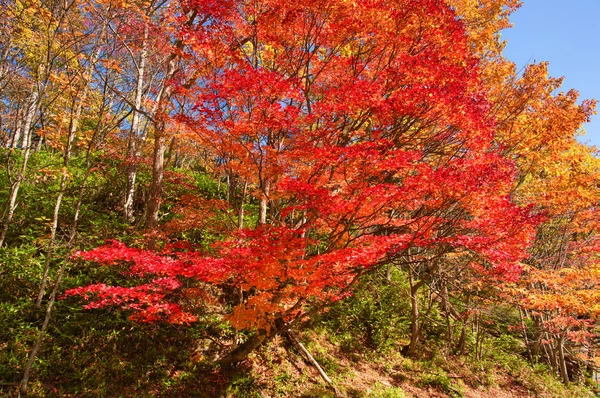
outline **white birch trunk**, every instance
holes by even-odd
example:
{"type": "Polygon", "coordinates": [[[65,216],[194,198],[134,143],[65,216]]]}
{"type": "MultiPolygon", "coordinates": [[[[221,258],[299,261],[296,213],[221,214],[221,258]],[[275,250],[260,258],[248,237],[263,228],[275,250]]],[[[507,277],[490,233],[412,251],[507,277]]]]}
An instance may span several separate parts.
{"type": "Polygon", "coordinates": [[[137,69],[137,78],[136,93],[135,97],[131,128],[129,138],[128,150],[127,185],[126,194],[124,204],[124,218],[128,223],[133,221],[134,210],[133,208],[134,202],[135,186],[137,174],[137,167],[135,163],[139,152],[138,145],[138,140],[141,136],[140,127],[140,113],[138,110],[142,109],[143,92],[146,68],[148,56],[148,46],[149,30],[148,21],[144,25],[144,34],[141,52],[137,69]]]}
{"type": "Polygon", "coordinates": [[[31,94],[23,129],[24,136],[28,136],[28,141],[25,142],[23,146],[23,158],[21,167],[14,181],[11,185],[9,193],[9,199],[5,211],[6,217],[3,222],[2,230],[0,233],[0,247],[2,247],[13,218],[16,207],[18,194],[21,184],[25,176],[31,151],[31,144],[30,139],[32,135],[28,133],[32,128],[34,120],[38,110],[40,96],[38,91],[35,87],[31,94]]]}

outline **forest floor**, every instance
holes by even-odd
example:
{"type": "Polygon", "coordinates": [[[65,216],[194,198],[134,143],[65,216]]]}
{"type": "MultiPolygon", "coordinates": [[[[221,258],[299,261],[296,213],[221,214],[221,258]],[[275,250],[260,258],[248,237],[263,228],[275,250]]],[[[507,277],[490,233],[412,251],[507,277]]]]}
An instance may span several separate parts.
{"type": "MultiPolygon", "coordinates": [[[[442,398],[462,397],[466,398],[577,397],[595,397],[594,393],[578,385],[566,387],[549,376],[546,369],[531,367],[522,362],[510,363],[499,361],[475,361],[450,355],[426,359],[431,354],[426,352],[419,361],[406,358],[396,351],[381,355],[365,349],[362,353],[348,352],[325,336],[312,333],[303,339],[342,395],[349,398],[385,397],[394,398],[410,397],[421,398],[442,398]],[[516,369],[508,369],[512,365],[516,369]]],[[[228,386],[221,396],[229,398],[246,397],[301,397],[306,398],[335,397],[334,389],[321,378],[317,369],[306,361],[281,338],[276,338],[255,354],[245,363],[244,375],[230,375],[228,386]]]]}

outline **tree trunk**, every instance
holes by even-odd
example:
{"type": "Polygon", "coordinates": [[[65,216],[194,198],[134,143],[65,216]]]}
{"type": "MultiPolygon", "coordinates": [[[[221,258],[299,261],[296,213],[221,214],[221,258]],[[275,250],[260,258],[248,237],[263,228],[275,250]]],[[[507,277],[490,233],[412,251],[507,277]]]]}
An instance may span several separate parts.
{"type": "Polygon", "coordinates": [[[461,333],[458,344],[457,345],[456,351],[460,356],[464,356],[465,354],[466,342],[466,336],[468,317],[467,315],[463,321],[461,333]]]}
{"type": "Polygon", "coordinates": [[[308,362],[316,368],[320,375],[327,384],[334,390],[336,397],[341,397],[343,396],[337,387],[324,371],[320,365],[300,341],[291,329],[288,329],[287,332],[288,337],[292,343],[301,354],[305,357],[308,362]]]}
{"type": "MultiPolygon", "coordinates": [[[[152,110],[154,130],[154,149],[152,179],[149,195],[146,218],[146,227],[151,230],[156,228],[158,224],[158,216],[162,199],[162,193],[164,170],[164,157],[166,146],[166,123],[168,115],[168,104],[174,89],[171,82],[177,70],[176,63],[184,46],[183,40],[177,40],[174,46],[174,50],[168,58],[166,62],[166,72],[162,80],[162,86],[155,101],[155,104],[152,110]]],[[[190,11],[187,17],[186,26],[191,27],[197,15],[197,11],[190,11]]]]}
{"type": "Polygon", "coordinates": [[[242,192],[240,198],[238,212],[238,229],[242,229],[243,227],[245,213],[244,211],[244,207],[247,191],[248,182],[244,181],[242,192]]]}
{"type": "Polygon", "coordinates": [[[408,273],[409,277],[410,289],[411,311],[411,337],[410,342],[407,353],[411,357],[415,355],[416,351],[419,342],[420,328],[419,315],[418,291],[424,282],[422,281],[415,283],[414,282],[412,270],[410,268],[408,273]]]}
{"type": "Polygon", "coordinates": [[[519,311],[520,323],[526,347],[529,359],[532,364],[534,363],[534,357],[532,352],[532,348],[530,342],[528,338],[527,330],[523,315],[523,312],[521,307],[519,304],[518,309],[519,311]]]}
{"type": "MultiPolygon", "coordinates": [[[[0,233],[0,247],[2,247],[13,218],[16,207],[16,203],[20,186],[26,174],[28,162],[31,152],[31,143],[29,139],[22,148],[23,150],[23,158],[21,167],[14,181],[11,185],[9,195],[9,199],[5,211],[6,217],[3,223],[2,230],[0,233]]],[[[34,88],[31,94],[24,124],[23,132],[27,137],[31,138],[31,134],[27,132],[33,128],[33,122],[38,110],[40,96],[38,91],[34,88]]]]}
{"type": "MultiPolygon", "coordinates": [[[[159,93],[153,114],[155,118],[154,123],[154,144],[152,174],[152,179],[150,188],[146,216],[146,227],[150,230],[154,230],[158,225],[158,219],[160,208],[162,201],[162,195],[164,172],[164,156],[166,148],[166,139],[165,135],[166,121],[166,99],[169,95],[164,92],[171,92],[170,87],[163,86],[163,90],[159,93]]],[[[170,79],[174,73],[174,60],[172,60],[169,69],[172,73],[168,74],[170,79]]],[[[163,84],[167,84],[166,78],[163,84]]]]}
{"type": "Polygon", "coordinates": [[[31,145],[32,141],[32,130],[34,117],[38,110],[37,91],[34,91],[35,96],[32,100],[32,104],[36,104],[28,109],[27,118],[29,121],[29,123],[26,122],[24,128],[22,132],[21,143],[21,148],[30,150],[31,145]],[[33,110],[33,114],[31,113],[33,110]]]}
{"type": "Polygon", "coordinates": [[[23,125],[23,119],[21,116],[22,112],[21,105],[20,103],[16,111],[16,120],[13,133],[9,139],[6,148],[16,148],[20,139],[22,133],[23,125]]]}
{"type": "Polygon", "coordinates": [[[557,345],[558,363],[561,377],[564,384],[569,384],[570,381],[566,364],[564,348],[564,338],[562,335],[558,340],[557,345]]]}
{"type": "MultiPolygon", "coordinates": [[[[165,167],[170,167],[172,162],[174,153],[176,150],[177,146],[177,142],[176,137],[172,137],[170,141],[169,146],[167,153],[167,157],[165,163],[165,167]]],[[[176,155],[173,163],[173,167],[176,168],[178,167],[178,158],[176,155]]]]}
{"type": "Polygon", "coordinates": [[[267,223],[267,218],[268,204],[270,189],[270,182],[267,178],[264,182],[259,205],[260,209],[259,210],[259,224],[263,225],[267,223]]]}
{"type": "Polygon", "coordinates": [[[246,359],[247,356],[265,342],[268,336],[267,332],[261,329],[254,334],[245,342],[238,346],[230,352],[216,362],[222,367],[227,368],[232,366],[246,359]]]}
{"type": "Polygon", "coordinates": [[[131,223],[134,215],[134,202],[135,186],[137,174],[137,158],[139,154],[138,141],[142,133],[140,127],[140,110],[142,106],[144,83],[148,54],[148,48],[149,28],[147,20],[144,25],[144,35],[142,44],[142,48],[137,69],[137,82],[135,94],[134,108],[132,114],[132,121],[129,136],[127,159],[127,185],[123,211],[123,216],[125,221],[131,223]]]}
{"type": "Polygon", "coordinates": [[[447,331],[447,347],[451,347],[453,339],[452,325],[451,320],[451,316],[450,311],[451,313],[450,305],[449,294],[447,286],[443,281],[442,296],[442,308],[444,312],[445,316],[447,331]]]}
{"type": "Polygon", "coordinates": [[[152,181],[150,189],[146,222],[146,227],[151,230],[157,229],[159,212],[162,201],[162,192],[164,171],[165,138],[161,131],[160,135],[155,135],[152,175],[152,181]]]}

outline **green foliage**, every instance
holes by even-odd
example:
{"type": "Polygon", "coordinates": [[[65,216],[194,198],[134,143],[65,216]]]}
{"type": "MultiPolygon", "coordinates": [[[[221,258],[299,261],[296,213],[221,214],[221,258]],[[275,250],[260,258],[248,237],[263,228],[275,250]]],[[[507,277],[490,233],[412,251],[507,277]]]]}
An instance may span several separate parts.
{"type": "Polygon", "coordinates": [[[408,336],[410,325],[408,315],[410,311],[407,280],[404,273],[393,267],[388,274],[376,273],[366,276],[354,290],[352,296],[335,304],[322,318],[322,322],[333,332],[333,338],[339,342],[347,352],[376,349],[383,352],[393,349],[408,336]]]}
{"type": "Polygon", "coordinates": [[[0,257],[2,264],[0,268],[0,279],[2,282],[0,289],[0,303],[6,304],[29,298],[27,294],[35,289],[39,283],[39,279],[43,269],[43,258],[38,247],[26,245],[18,247],[6,247],[0,248],[0,257]]]}
{"type": "Polygon", "coordinates": [[[367,397],[372,398],[405,398],[406,396],[402,388],[398,387],[394,387],[386,386],[378,382],[369,393],[367,397]]]}
{"type": "Polygon", "coordinates": [[[30,347],[37,335],[37,330],[43,318],[43,311],[35,308],[32,300],[38,286],[43,270],[43,258],[36,247],[30,246],[0,248],[0,302],[0,324],[2,328],[0,335],[0,380],[11,382],[19,382],[21,364],[24,352],[30,347]]]}
{"type": "Polygon", "coordinates": [[[227,186],[223,183],[220,184],[213,178],[208,173],[201,171],[193,173],[198,191],[208,199],[219,199],[225,197],[226,193],[227,186]]]}
{"type": "Polygon", "coordinates": [[[422,386],[430,386],[443,391],[449,393],[453,391],[452,386],[452,381],[444,371],[439,370],[437,373],[430,373],[424,374],[419,384],[422,386]]]}
{"type": "Polygon", "coordinates": [[[558,396],[587,396],[588,392],[581,386],[576,384],[564,385],[546,364],[538,362],[531,364],[524,355],[519,355],[525,351],[524,343],[514,336],[505,334],[484,343],[488,356],[481,361],[474,361],[472,366],[484,370],[483,376],[488,385],[501,385],[501,378],[506,375],[514,378],[515,382],[527,390],[532,391],[541,396],[553,397],[558,396]]]}
{"type": "Polygon", "coordinates": [[[321,387],[315,387],[301,394],[299,398],[335,398],[335,394],[331,391],[325,388],[321,387]]]}
{"type": "Polygon", "coordinates": [[[226,397],[240,397],[257,398],[261,398],[260,394],[255,388],[255,381],[253,377],[248,375],[237,375],[231,382],[225,393],[226,397]]]}

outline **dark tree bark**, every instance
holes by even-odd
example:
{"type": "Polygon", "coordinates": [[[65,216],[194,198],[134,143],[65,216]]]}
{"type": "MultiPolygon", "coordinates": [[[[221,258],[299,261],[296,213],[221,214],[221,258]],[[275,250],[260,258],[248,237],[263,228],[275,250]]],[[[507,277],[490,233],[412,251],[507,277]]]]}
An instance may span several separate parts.
{"type": "Polygon", "coordinates": [[[250,353],[259,347],[267,340],[268,334],[266,331],[261,329],[254,333],[248,340],[241,344],[221,358],[216,362],[221,366],[227,368],[232,366],[245,360],[250,353]]]}

